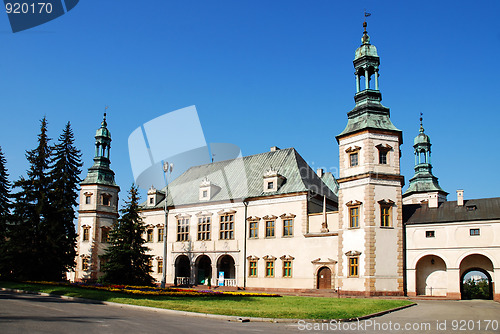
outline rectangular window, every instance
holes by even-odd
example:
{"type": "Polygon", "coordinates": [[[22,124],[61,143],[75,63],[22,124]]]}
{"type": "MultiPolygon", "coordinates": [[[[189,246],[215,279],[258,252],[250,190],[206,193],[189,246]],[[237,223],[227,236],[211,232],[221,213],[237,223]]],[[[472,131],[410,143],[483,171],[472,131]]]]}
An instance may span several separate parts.
{"type": "Polygon", "coordinates": [[[266,226],[266,237],[274,237],[275,235],[275,221],[273,220],[269,221],[267,221],[265,222],[266,226]]]}
{"type": "Polygon", "coordinates": [[[283,262],[283,277],[292,277],[292,262],[288,260],[284,261],[283,262]]]}
{"type": "Polygon", "coordinates": [[[388,227],[392,226],[391,221],[391,207],[386,205],[381,205],[381,227],[388,227]]]}
{"type": "Polygon", "coordinates": [[[149,258],[148,263],[149,271],[152,272],[153,272],[153,262],[152,258],[149,258]]]}
{"type": "Polygon", "coordinates": [[[186,241],[188,240],[189,232],[189,219],[187,218],[179,218],[177,221],[177,241],[186,241]]]}
{"type": "Polygon", "coordinates": [[[234,215],[232,214],[225,214],[220,216],[220,230],[219,228],[220,235],[220,239],[224,240],[233,239],[234,239],[234,215]]]}
{"type": "Polygon", "coordinates": [[[250,260],[249,263],[249,277],[257,277],[257,261],[255,260],[250,260]]]}
{"type": "Polygon", "coordinates": [[[357,257],[350,257],[349,260],[349,277],[358,277],[358,272],[359,258],[357,257]]]}
{"type": "Polygon", "coordinates": [[[479,236],[480,234],[480,229],[478,228],[476,229],[470,229],[470,236],[479,236]]]}
{"type": "Polygon", "coordinates": [[[82,240],[85,241],[89,241],[89,236],[90,228],[88,227],[84,227],[83,229],[83,233],[82,240]]]}
{"type": "Polygon", "coordinates": [[[379,164],[387,164],[387,151],[385,151],[379,150],[379,164]]]}
{"type": "Polygon", "coordinates": [[[107,228],[102,228],[101,231],[101,242],[104,243],[108,243],[109,241],[109,229],[107,228]]]}
{"type": "Polygon", "coordinates": [[[350,161],[350,165],[351,167],[358,166],[358,154],[356,151],[355,153],[351,153],[349,156],[350,161]]]}
{"type": "Polygon", "coordinates": [[[355,206],[357,207],[353,207],[349,208],[349,227],[352,228],[358,228],[359,226],[359,206],[355,206]]]}
{"type": "Polygon", "coordinates": [[[435,236],[435,231],[426,231],[426,238],[434,238],[435,236]]]}
{"type": "Polygon", "coordinates": [[[283,236],[287,237],[288,236],[293,236],[293,219],[285,219],[283,222],[283,236]]]}
{"type": "Polygon", "coordinates": [[[199,217],[198,220],[198,228],[197,239],[200,240],[210,240],[211,238],[211,217],[199,217]]]}
{"type": "Polygon", "coordinates": [[[158,259],[157,262],[157,273],[163,273],[163,261],[162,259],[158,259]]]}
{"type": "Polygon", "coordinates": [[[91,196],[86,196],[85,200],[85,204],[91,204],[91,196]]]}
{"type": "Polygon", "coordinates": [[[149,204],[154,204],[154,197],[150,197],[149,200],[149,204]]]}
{"type": "Polygon", "coordinates": [[[85,258],[82,258],[82,269],[83,271],[87,271],[89,268],[89,262],[87,257],[83,257],[85,258]]]}
{"type": "Polygon", "coordinates": [[[204,198],[208,197],[208,191],[207,190],[203,190],[202,195],[203,199],[204,198]]]}
{"type": "Polygon", "coordinates": [[[160,226],[159,228],[158,226],[158,242],[163,242],[164,232],[164,227],[160,226]]]}
{"type": "Polygon", "coordinates": [[[153,242],[153,229],[147,229],[146,234],[146,242],[153,242]]]}
{"type": "Polygon", "coordinates": [[[267,187],[269,190],[274,189],[274,182],[268,182],[267,185],[267,187]]]}
{"type": "Polygon", "coordinates": [[[274,260],[269,260],[267,261],[266,262],[266,277],[274,277],[274,260]]]}
{"type": "Polygon", "coordinates": [[[106,206],[110,206],[110,200],[111,196],[107,195],[102,195],[102,205],[106,206]]]}
{"type": "Polygon", "coordinates": [[[256,221],[252,221],[250,222],[249,223],[249,229],[250,231],[249,238],[258,238],[258,229],[259,223],[256,221]]]}

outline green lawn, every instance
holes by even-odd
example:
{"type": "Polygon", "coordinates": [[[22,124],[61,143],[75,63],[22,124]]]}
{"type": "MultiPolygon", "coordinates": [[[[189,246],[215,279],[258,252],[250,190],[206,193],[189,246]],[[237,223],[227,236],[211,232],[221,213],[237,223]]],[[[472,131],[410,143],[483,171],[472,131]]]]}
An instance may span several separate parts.
{"type": "Polygon", "coordinates": [[[64,286],[55,286],[25,283],[0,282],[0,287],[18,289],[84,298],[96,300],[177,310],[205,313],[240,316],[274,318],[321,319],[338,319],[353,318],[411,304],[412,302],[405,300],[366,299],[344,298],[300,297],[294,296],[272,297],[213,296],[192,297],[180,296],[138,296],[119,293],[64,286]]]}

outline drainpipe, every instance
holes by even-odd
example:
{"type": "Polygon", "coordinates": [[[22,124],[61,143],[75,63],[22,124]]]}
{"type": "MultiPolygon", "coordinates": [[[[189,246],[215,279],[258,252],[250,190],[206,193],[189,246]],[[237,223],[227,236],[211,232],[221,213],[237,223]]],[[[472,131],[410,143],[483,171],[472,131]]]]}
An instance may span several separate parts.
{"type": "Polygon", "coordinates": [[[246,280],[247,276],[246,271],[247,243],[247,213],[248,203],[245,199],[243,202],[244,206],[245,204],[244,219],[244,227],[245,225],[244,232],[244,238],[243,257],[243,276],[244,274],[243,281],[243,288],[246,289],[246,280]]]}

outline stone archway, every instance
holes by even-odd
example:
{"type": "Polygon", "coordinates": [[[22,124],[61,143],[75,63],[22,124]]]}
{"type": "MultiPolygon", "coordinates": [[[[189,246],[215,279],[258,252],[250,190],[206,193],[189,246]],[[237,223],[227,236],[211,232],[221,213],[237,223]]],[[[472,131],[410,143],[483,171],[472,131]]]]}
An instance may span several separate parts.
{"type": "Polygon", "coordinates": [[[318,271],[317,274],[317,289],[331,289],[332,287],[332,272],[330,268],[326,266],[322,266],[318,271]]]}
{"type": "Polygon", "coordinates": [[[176,285],[190,285],[191,281],[191,264],[189,258],[185,255],[181,255],[176,258],[175,263],[175,281],[174,281],[176,285]]]}
{"type": "Polygon", "coordinates": [[[486,299],[493,299],[494,283],[492,278],[494,271],[493,263],[487,256],[480,254],[472,254],[467,256],[461,261],[460,266],[460,285],[461,299],[481,298],[486,299]],[[487,287],[487,293],[482,297],[475,296],[471,296],[469,291],[465,287],[464,281],[467,274],[474,271],[482,273],[486,277],[487,287]]]}
{"type": "Polygon", "coordinates": [[[448,280],[447,273],[447,265],[441,257],[434,255],[426,255],[419,259],[416,266],[416,295],[439,296],[447,296],[447,284],[448,280]]]}
{"type": "Polygon", "coordinates": [[[212,277],[212,268],[211,264],[212,262],[210,258],[206,255],[201,255],[196,259],[195,274],[196,283],[194,284],[209,285],[209,281],[212,277]]]}

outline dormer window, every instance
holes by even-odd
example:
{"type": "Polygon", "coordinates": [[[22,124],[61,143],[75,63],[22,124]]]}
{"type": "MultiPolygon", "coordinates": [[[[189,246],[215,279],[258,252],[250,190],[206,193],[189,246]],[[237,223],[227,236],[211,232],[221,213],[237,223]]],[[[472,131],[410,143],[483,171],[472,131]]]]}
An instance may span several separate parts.
{"type": "Polygon", "coordinates": [[[212,199],[213,197],[222,189],[210,181],[207,177],[205,177],[200,184],[199,193],[199,200],[202,201],[208,201],[212,199]]]}
{"type": "Polygon", "coordinates": [[[266,192],[274,192],[278,191],[281,186],[285,183],[286,179],[285,177],[279,174],[276,170],[271,167],[270,167],[263,176],[264,183],[263,184],[263,191],[266,192]]]}
{"type": "Polygon", "coordinates": [[[147,205],[150,206],[154,206],[158,204],[165,196],[165,193],[156,189],[153,185],[152,185],[148,191],[147,193],[148,197],[147,205]]]}

